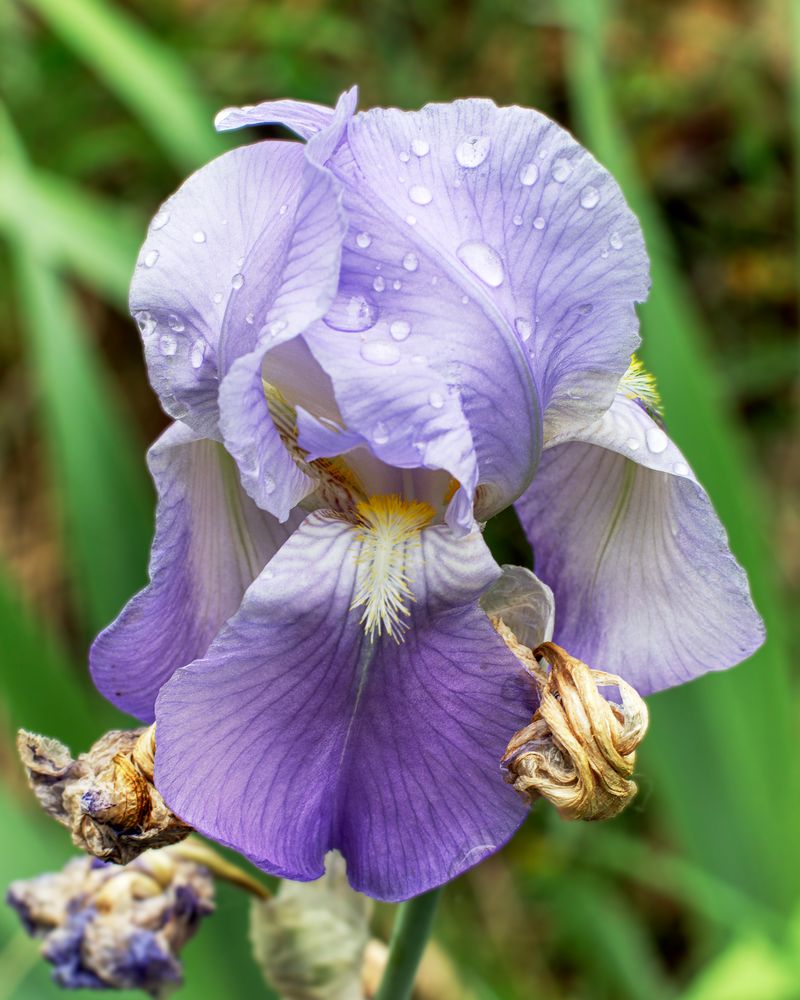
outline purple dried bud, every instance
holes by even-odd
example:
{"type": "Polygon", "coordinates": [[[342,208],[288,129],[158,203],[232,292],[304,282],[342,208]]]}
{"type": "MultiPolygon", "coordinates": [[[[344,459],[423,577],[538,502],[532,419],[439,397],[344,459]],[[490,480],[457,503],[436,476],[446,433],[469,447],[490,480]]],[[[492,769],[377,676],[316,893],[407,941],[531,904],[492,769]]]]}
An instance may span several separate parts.
{"type": "Polygon", "coordinates": [[[54,966],[53,980],[64,988],[141,989],[157,997],[181,982],[182,970],[178,955],[197,929],[202,918],[213,911],[213,879],[205,867],[183,856],[179,847],[144,854],[123,868],[84,857],[73,859],[60,871],[10,885],[6,900],[16,910],[29,934],[43,939],[42,956],[54,966]]]}

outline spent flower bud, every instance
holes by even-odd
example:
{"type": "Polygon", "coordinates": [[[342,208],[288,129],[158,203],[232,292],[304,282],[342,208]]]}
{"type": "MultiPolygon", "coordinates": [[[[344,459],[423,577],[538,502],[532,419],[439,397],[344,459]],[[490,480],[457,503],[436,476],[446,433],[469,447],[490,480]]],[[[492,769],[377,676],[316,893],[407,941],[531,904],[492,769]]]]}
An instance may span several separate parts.
{"type": "Polygon", "coordinates": [[[368,898],[350,889],[347,883],[343,858],[329,855],[326,876],[314,883],[283,881],[277,896],[265,902],[253,903],[251,913],[251,937],[254,953],[267,981],[272,985],[282,1000],[363,1000],[364,993],[362,981],[364,954],[369,938],[368,922],[372,904],[368,898]]]}
{"type": "Polygon", "coordinates": [[[30,787],[47,813],[71,831],[73,844],[96,857],[124,865],[146,850],[176,843],[192,832],[169,808],[153,784],[153,761],[155,749],[154,725],[146,729],[108,732],[87,752],[74,759],[67,747],[54,739],[20,730],[17,739],[18,752],[26,770],[30,787]]]}
{"type": "Polygon", "coordinates": [[[53,980],[64,988],[120,989],[140,989],[161,998],[181,983],[182,973],[179,952],[196,931],[202,918],[213,911],[214,888],[212,876],[204,866],[182,856],[179,846],[141,855],[123,868],[88,857],[73,858],[60,872],[45,874],[29,880],[11,883],[6,901],[17,911],[28,934],[42,939],[42,956],[54,966],[53,980]]]}
{"type": "Polygon", "coordinates": [[[565,819],[599,820],[612,818],[624,809],[639,790],[632,778],[637,748],[648,728],[648,713],[644,701],[632,687],[616,675],[592,669],[554,643],[546,642],[532,650],[521,645],[500,619],[494,625],[510,648],[525,665],[539,689],[539,704],[530,724],[513,736],[502,759],[509,783],[532,802],[541,797],[548,799],[565,819]],[[606,687],[619,690],[620,703],[607,699],[599,689],[606,687]],[[539,665],[539,658],[550,663],[549,673],[539,665]]]}

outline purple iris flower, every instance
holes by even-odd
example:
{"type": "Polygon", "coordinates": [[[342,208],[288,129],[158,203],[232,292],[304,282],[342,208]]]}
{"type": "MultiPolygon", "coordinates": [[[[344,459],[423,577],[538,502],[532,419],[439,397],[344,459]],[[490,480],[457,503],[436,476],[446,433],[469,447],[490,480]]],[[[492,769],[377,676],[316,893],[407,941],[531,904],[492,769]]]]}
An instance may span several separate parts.
{"type": "Polygon", "coordinates": [[[614,180],[567,132],[538,112],[471,99],[409,112],[376,109],[356,115],[353,90],[332,109],[288,100],[223,111],[219,129],[280,122],[306,142],[264,141],[228,152],[193,175],[153,218],[132,285],[130,306],[142,333],[151,381],[174,422],[148,457],[159,495],[150,583],[94,643],[91,660],[95,682],[111,701],[144,721],[157,720],[156,784],[175,813],[204,833],[237,849],[269,872],[303,881],[320,877],[328,849],[342,851],[353,887],[387,901],[409,897],[452,878],[510,839],[527,808],[503,778],[498,762],[511,735],[529,721],[532,704],[517,661],[487,616],[499,614],[530,647],[552,634],[551,591],[526,570],[499,568],[482,539],[480,524],[514,502],[534,548],[538,574],[556,595],[555,639],[592,666],[617,673],[646,694],[742,660],[762,642],[762,627],[708,498],[652,413],[651,384],[628,363],[639,341],[635,303],[647,297],[648,265],[640,228],[614,180]]]}

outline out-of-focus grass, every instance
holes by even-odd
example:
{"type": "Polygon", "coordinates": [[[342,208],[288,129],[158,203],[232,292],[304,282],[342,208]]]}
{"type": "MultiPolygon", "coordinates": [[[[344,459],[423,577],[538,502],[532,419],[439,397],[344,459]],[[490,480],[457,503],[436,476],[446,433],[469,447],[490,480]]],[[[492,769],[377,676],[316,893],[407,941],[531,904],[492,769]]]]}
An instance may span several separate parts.
{"type": "Polygon", "coordinates": [[[794,904],[800,890],[800,858],[793,848],[800,840],[800,757],[794,744],[798,716],[789,685],[787,631],[782,604],[776,591],[762,496],[755,484],[739,431],[728,412],[719,378],[708,357],[708,341],[674,261],[674,251],[659,214],[639,180],[627,142],[616,121],[603,65],[608,3],[604,0],[576,0],[574,25],[570,31],[570,83],[576,114],[584,138],[620,181],[643,225],[651,257],[653,290],[642,311],[645,356],[658,376],[669,426],[710,493],[729,533],[732,547],[747,569],[755,599],[767,625],[768,643],[746,665],[721,677],[711,677],[654,699],[654,725],[644,756],[659,776],[661,791],[669,795],[670,818],[680,824],[686,847],[711,868],[768,899],[794,904]]]}
{"type": "MultiPolygon", "coordinates": [[[[720,508],[770,631],[768,647],[744,667],[653,700],[653,728],[641,766],[643,794],[632,810],[609,829],[570,827],[541,807],[505,852],[448,888],[438,930],[474,995],[485,1000],[618,1000],[788,1000],[800,994],[800,876],[795,679],[788,676],[787,630],[768,532],[771,513],[782,514],[784,576],[792,583],[800,530],[773,493],[765,492],[751,442],[769,447],[791,418],[792,306],[785,287],[784,153],[773,149],[786,111],[774,88],[788,64],[775,29],[736,33],[741,15],[733,2],[635,5],[583,0],[520,4],[511,0],[309,3],[183,0],[156,6],[148,0],[18,0],[0,13],[0,81],[10,114],[0,119],[0,293],[10,306],[0,316],[0,375],[11,399],[27,400],[37,425],[13,451],[0,430],[0,462],[16,483],[22,471],[8,459],[34,440],[45,443],[47,480],[28,487],[55,493],[59,544],[73,597],[32,610],[11,582],[29,557],[7,544],[11,567],[0,569],[0,731],[8,732],[0,747],[1,882],[57,867],[71,853],[65,836],[30,807],[11,759],[10,735],[20,723],[59,736],[81,751],[118,717],[88,690],[82,658],[87,639],[142,581],[153,508],[143,464],[144,428],[153,436],[163,423],[145,383],[134,325],[120,314],[146,220],[184,172],[226,148],[211,128],[210,111],[223,104],[287,95],[328,102],[353,81],[362,83],[362,102],[406,106],[477,93],[539,107],[568,123],[617,176],[642,219],[653,260],[654,294],[642,312],[647,358],[659,377],[669,425],[720,508]],[[714,43],[732,62],[727,79],[710,70],[714,43]],[[745,406],[753,419],[746,438],[735,411],[745,406]],[[728,168],[704,189],[703,170],[728,168]],[[666,220],[644,178],[660,187],[666,220]],[[723,323],[705,324],[697,304],[723,323]]],[[[187,952],[187,999],[265,996],[245,941],[246,900],[225,889],[218,913],[187,952]]],[[[55,996],[42,963],[33,963],[11,913],[0,912],[0,1000],[55,996]]],[[[527,557],[512,520],[492,526],[494,548],[509,560],[527,557]]]]}

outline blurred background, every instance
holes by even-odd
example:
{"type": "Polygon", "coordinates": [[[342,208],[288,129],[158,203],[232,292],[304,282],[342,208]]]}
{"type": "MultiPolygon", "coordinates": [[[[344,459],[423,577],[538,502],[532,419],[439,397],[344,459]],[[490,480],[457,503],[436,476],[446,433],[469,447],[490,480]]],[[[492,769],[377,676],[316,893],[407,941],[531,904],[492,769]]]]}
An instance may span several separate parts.
{"type": "MultiPolygon", "coordinates": [[[[542,804],[507,850],[448,887],[435,933],[467,996],[479,1000],[789,1000],[800,997],[800,754],[797,683],[800,562],[797,297],[799,280],[800,6],[791,0],[553,0],[5,0],[0,9],[0,883],[57,868],[72,852],[66,833],[41,817],[25,788],[12,746],[17,725],[56,735],[81,751],[120,718],[89,689],[85,668],[87,643],[144,581],[154,499],[143,461],[145,447],[167,423],[146,380],[137,331],[125,311],[127,287],[148,218],[188,172],[253,133],[216,136],[210,121],[219,107],[287,96],[328,103],[357,81],[363,107],[388,103],[411,109],[430,101],[477,95],[539,108],[569,127],[617,177],[642,221],[653,261],[654,292],[641,313],[647,362],[659,378],[669,428],[710,490],[770,631],[768,645],[745,665],[652,699],[653,726],[640,759],[640,797],[622,818],[608,825],[567,825],[542,804]]],[[[186,1000],[266,996],[245,944],[246,902],[231,889],[186,955],[186,1000]]],[[[38,1000],[58,994],[11,911],[0,907],[0,1000],[38,1000]]],[[[492,528],[492,545],[501,560],[525,559],[512,517],[492,528]]],[[[379,908],[375,926],[387,934],[392,913],[379,908]]]]}

